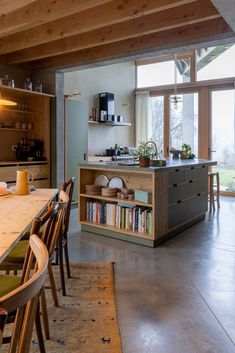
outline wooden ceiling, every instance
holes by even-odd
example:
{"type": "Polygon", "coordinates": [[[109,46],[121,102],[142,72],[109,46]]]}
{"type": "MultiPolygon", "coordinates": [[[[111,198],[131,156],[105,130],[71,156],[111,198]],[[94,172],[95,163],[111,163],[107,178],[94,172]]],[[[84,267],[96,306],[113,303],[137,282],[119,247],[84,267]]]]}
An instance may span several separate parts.
{"type": "Polygon", "coordinates": [[[183,45],[196,44],[204,41],[234,37],[234,33],[217,10],[209,0],[82,0],[2,0],[0,10],[0,59],[2,63],[16,65],[33,70],[49,68],[65,68],[83,64],[100,62],[154,52],[183,45]]]}

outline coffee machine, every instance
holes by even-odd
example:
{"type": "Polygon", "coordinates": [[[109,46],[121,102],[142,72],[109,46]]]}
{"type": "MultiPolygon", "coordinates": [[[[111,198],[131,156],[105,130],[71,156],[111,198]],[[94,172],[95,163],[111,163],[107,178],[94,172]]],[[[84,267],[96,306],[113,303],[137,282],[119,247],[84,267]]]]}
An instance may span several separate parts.
{"type": "Polygon", "coordinates": [[[44,142],[42,140],[36,139],[32,139],[28,140],[27,138],[23,137],[17,145],[16,154],[16,159],[20,161],[25,161],[29,159],[34,160],[40,161],[46,159],[43,155],[44,142]]]}
{"type": "Polygon", "coordinates": [[[112,93],[107,92],[103,93],[100,93],[99,96],[99,121],[101,122],[112,121],[112,117],[114,114],[114,94],[112,93]]]}

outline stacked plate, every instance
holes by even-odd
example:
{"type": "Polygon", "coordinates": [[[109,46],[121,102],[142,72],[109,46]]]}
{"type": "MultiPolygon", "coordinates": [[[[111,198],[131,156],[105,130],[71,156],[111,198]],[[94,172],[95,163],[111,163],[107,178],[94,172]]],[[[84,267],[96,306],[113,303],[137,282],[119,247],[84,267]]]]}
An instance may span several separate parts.
{"type": "Polygon", "coordinates": [[[117,195],[117,190],[118,192],[117,188],[112,188],[106,187],[108,188],[102,188],[101,192],[102,196],[109,197],[116,197],[117,195]]]}
{"type": "Polygon", "coordinates": [[[87,185],[85,186],[86,194],[93,195],[99,195],[101,194],[101,190],[102,186],[100,185],[87,185]]]}

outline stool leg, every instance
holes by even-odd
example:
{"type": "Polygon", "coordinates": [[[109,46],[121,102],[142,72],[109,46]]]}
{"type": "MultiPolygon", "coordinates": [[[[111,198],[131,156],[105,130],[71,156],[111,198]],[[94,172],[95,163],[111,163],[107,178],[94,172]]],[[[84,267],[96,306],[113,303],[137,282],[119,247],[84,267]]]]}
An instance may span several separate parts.
{"type": "Polygon", "coordinates": [[[217,189],[217,207],[220,208],[220,186],[219,173],[216,174],[217,189]]]}
{"type": "Polygon", "coordinates": [[[209,204],[210,208],[209,206],[209,212],[213,211],[212,210],[213,204],[213,180],[211,175],[209,178],[209,200],[210,206],[209,204]]]}

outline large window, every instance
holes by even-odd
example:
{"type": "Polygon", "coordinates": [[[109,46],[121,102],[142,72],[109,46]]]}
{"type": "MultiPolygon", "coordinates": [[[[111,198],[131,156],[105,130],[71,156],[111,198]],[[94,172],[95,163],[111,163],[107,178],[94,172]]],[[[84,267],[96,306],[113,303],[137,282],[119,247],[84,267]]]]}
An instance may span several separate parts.
{"type": "Polygon", "coordinates": [[[223,45],[215,47],[203,49],[197,52],[197,80],[200,81],[207,80],[224,78],[231,77],[235,77],[235,67],[234,63],[235,51],[235,45],[223,45]]]}
{"type": "Polygon", "coordinates": [[[198,156],[198,93],[189,93],[180,95],[180,100],[177,105],[170,103],[170,148],[174,147],[175,148],[181,150],[183,143],[189,144],[192,148],[193,153],[198,156]]]}
{"type": "Polygon", "coordinates": [[[150,137],[156,144],[159,152],[164,151],[164,97],[162,96],[154,96],[156,97],[151,97],[151,108],[152,118],[151,123],[152,121],[152,134],[150,137]]]}
{"type": "Polygon", "coordinates": [[[190,82],[190,59],[180,59],[175,61],[174,60],[141,65],[137,65],[137,88],[142,88],[146,87],[166,85],[175,83],[175,80],[177,83],[190,82]],[[175,73],[175,62],[176,64],[176,76],[175,73]]]}

